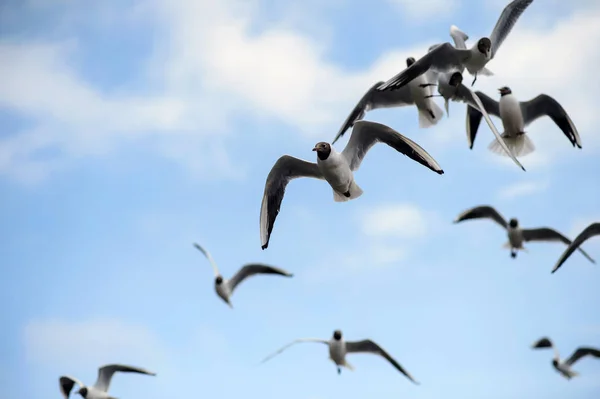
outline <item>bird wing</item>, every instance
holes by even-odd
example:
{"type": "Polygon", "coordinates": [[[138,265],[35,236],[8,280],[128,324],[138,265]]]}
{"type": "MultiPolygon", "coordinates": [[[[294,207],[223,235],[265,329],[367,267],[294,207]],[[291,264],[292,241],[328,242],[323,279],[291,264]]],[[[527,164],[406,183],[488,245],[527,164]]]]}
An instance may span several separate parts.
{"type": "Polygon", "coordinates": [[[573,241],[563,253],[560,257],[553,269],[551,273],[556,272],[571,254],[584,242],[588,239],[592,237],[600,234],[600,222],[596,222],[591,224],[584,229],[573,241]]]}
{"type": "Polygon", "coordinates": [[[216,263],[209,252],[197,243],[193,243],[194,247],[201,251],[209,261],[213,269],[215,277],[216,275],[217,277],[220,273],[216,263]]]}
{"type": "Polygon", "coordinates": [[[110,384],[112,377],[115,372],[130,372],[144,374],[148,375],[155,376],[156,374],[145,369],[126,365],[116,364],[111,364],[100,367],[98,372],[98,376],[94,387],[104,392],[108,392],[110,384]]]}
{"type": "Polygon", "coordinates": [[[439,174],[443,174],[443,171],[434,158],[429,155],[424,149],[414,142],[386,125],[369,121],[360,121],[355,123],[350,139],[342,153],[348,162],[352,171],[358,170],[363,159],[370,148],[378,142],[385,143],[399,152],[439,174]]]}
{"type": "Polygon", "coordinates": [[[524,123],[526,126],[541,116],[549,116],[565,135],[569,140],[573,146],[582,147],[579,134],[573,122],[563,107],[553,98],[545,94],[541,94],[529,101],[520,103],[523,116],[524,123]]]}
{"type": "Polygon", "coordinates": [[[358,353],[363,352],[377,354],[383,357],[391,363],[396,369],[402,373],[409,379],[414,383],[418,385],[419,383],[393,358],[382,348],[376,343],[372,341],[367,339],[367,340],[356,341],[352,342],[348,341],[346,343],[346,349],[348,353],[358,353]]]}
{"type": "Polygon", "coordinates": [[[419,76],[432,69],[438,72],[447,72],[451,70],[459,70],[463,67],[464,63],[471,55],[470,50],[457,49],[449,43],[431,46],[430,51],[413,64],[387,81],[377,89],[381,91],[389,89],[394,90],[400,88],[419,76]]]}
{"type": "MultiPolygon", "coordinates": [[[[541,228],[529,229],[522,229],[523,239],[526,241],[560,241],[569,246],[573,242],[569,239],[559,232],[551,228],[545,227],[541,228]]],[[[578,249],[581,253],[593,263],[595,262],[583,249],[579,248],[578,249]]]]}
{"type": "Polygon", "coordinates": [[[67,376],[61,376],[59,379],[59,387],[64,399],[68,399],[69,396],[75,384],[76,384],[80,387],[84,387],[84,384],[79,380],[73,377],[67,376]]]}
{"type": "Polygon", "coordinates": [[[305,161],[288,155],[284,155],[277,160],[267,177],[261,206],[260,217],[260,227],[261,247],[263,250],[267,248],[275,220],[279,212],[281,203],[283,199],[286,187],[290,180],[301,177],[308,177],[324,179],[316,163],[305,161]]]}
{"type": "Polygon", "coordinates": [[[342,137],[347,130],[353,126],[356,121],[363,119],[365,115],[369,110],[379,108],[399,107],[414,104],[409,86],[402,90],[381,92],[376,90],[384,82],[380,81],[375,84],[366,92],[347,117],[331,144],[333,145],[338,139],[342,137]]]}
{"type": "Polygon", "coordinates": [[[552,348],[554,352],[555,356],[555,357],[558,361],[559,355],[558,351],[554,346],[551,340],[547,337],[542,337],[532,345],[532,349],[541,349],[552,348]]]}
{"type": "Polygon", "coordinates": [[[465,43],[469,38],[469,36],[454,25],[453,24],[450,28],[450,35],[455,43],[455,47],[458,49],[467,49],[466,43],[465,43]]]}
{"type": "Polygon", "coordinates": [[[251,276],[258,274],[275,274],[284,276],[288,277],[292,277],[294,275],[282,269],[263,264],[247,264],[242,267],[229,281],[228,283],[232,292],[243,280],[251,276]]]}
{"type": "Polygon", "coordinates": [[[565,362],[568,366],[573,365],[576,361],[585,356],[589,355],[598,358],[600,358],[600,350],[598,349],[587,347],[578,347],[574,352],[569,358],[565,360],[565,362]]]}
{"type": "Polygon", "coordinates": [[[478,93],[484,94],[480,92],[475,93],[468,87],[461,83],[457,88],[455,95],[468,104],[467,117],[467,136],[471,150],[473,145],[476,132],[482,116],[483,116],[499,144],[513,161],[523,170],[526,170],[520,162],[508,147],[491,119],[487,110],[487,106],[494,110],[494,100],[484,95],[486,97],[480,97],[478,93]],[[476,118],[475,113],[469,113],[471,109],[478,112],[478,119],[474,130],[470,130],[471,120],[471,115],[476,118]]]}
{"type": "Polygon", "coordinates": [[[477,206],[466,210],[457,216],[453,223],[458,223],[466,220],[484,218],[488,218],[494,221],[504,228],[506,229],[508,227],[508,223],[500,213],[492,207],[487,205],[483,205],[481,206],[477,206]]]}
{"type": "Polygon", "coordinates": [[[494,57],[503,41],[504,41],[521,15],[525,10],[534,0],[514,0],[505,7],[500,16],[490,36],[490,40],[492,44],[491,49],[492,53],[491,54],[492,58],[494,57]]]}
{"type": "Polygon", "coordinates": [[[320,339],[312,338],[300,338],[302,339],[297,339],[279,349],[273,353],[264,358],[261,362],[262,363],[266,362],[267,361],[275,356],[279,354],[291,346],[297,343],[308,342],[314,342],[318,343],[329,344],[329,341],[320,339]]]}
{"type": "MultiPolygon", "coordinates": [[[[474,142],[482,116],[483,116],[482,112],[477,108],[470,106],[467,107],[466,124],[467,137],[470,149],[473,149],[474,142]]],[[[494,115],[500,118],[499,103],[482,92],[477,90],[475,93],[483,105],[483,106],[489,115],[494,115]]]]}

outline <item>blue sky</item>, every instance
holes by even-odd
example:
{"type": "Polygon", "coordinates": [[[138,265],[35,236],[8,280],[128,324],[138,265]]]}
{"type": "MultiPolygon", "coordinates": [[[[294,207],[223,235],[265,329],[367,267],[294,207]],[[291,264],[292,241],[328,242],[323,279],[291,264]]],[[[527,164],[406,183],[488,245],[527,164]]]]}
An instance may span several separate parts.
{"type": "MultiPolygon", "coordinates": [[[[488,220],[452,225],[454,217],[469,206],[489,204],[528,227],[551,226],[572,237],[589,222],[600,220],[600,136],[595,126],[600,48],[588,45],[600,39],[600,7],[594,1],[536,1],[529,7],[489,67],[496,76],[479,78],[476,87],[495,98],[498,87],[509,85],[522,101],[544,92],[563,104],[579,129],[584,149],[575,149],[547,117],[528,127],[537,151],[521,159],[527,173],[486,149],[493,135],[482,125],[473,150],[467,148],[464,125],[465,105],[452,103],[449,116],[431,129],[419,129],[415,108],[375,110],[366,118],[387,124],[421,144],[447,172],[441,177],[384,146],[373,147],[356,176],[364,196],[346,203],[333,203],[331,190],[323,181],[295,180],[289,186],[267,250],[261,252],[258,217],[265,179],[275,160],[284,153],[313,161],[316,141],[331,141],[348,112],[374,82],[387,79],[404,67],[406,56],[421,56],[431,44],[448,40],[451,23],[470,34],[469,45],[492,29],[504,3],[455,0],[349,2],[218,1],[104,1],[92,5],[66,0],[5,1],[0,8],[0,198],[1,270],[0,397],[59,398],[58,377],[66,373],[93,384],[98,365],[119,362],[153,369],[159,376],[116,375],[110,393],[119,398],[232,397],[310,399],[385,397],[437,398],[592,399],[600,392],[600,362],[587,358],[575,366],[582,376],[567,382],[551,369],[551,351],[531,351],[528,346],[543,335],[551,336],[565,357],[579,345],[600,346],[598,268],[576,253],[556,275],[549,272],[564,248],[561,244],[534,243],[514,261],[502,247],[507,237],[488,220]],[[377,356],[355,355],[348,359],[357,369],[338,376],[323,346],[295,346],[268,363],[256,366],[265,355],[299,337],[329,338],[336,327],[350,340],[372,338],[385,348],[423,384],[415,387],[377,356]],[[265,277],[246,282],[234,293],[232,311],[215,295],[210,264],[191,246],[194,240],[207,247],[227,278],[246,262],[270,263],[295,273],[292,279],[265,277]]],[[[584,247],[594,258],[600,258],[600,240],[590,240],[584,247]]]]}

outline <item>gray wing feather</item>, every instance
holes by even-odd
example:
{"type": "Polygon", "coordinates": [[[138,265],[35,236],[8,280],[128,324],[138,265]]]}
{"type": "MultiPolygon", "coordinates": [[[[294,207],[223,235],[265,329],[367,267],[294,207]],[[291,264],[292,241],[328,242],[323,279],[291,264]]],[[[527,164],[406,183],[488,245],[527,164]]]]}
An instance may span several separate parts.
{"type": "Polygon", "coordinates": [[[455,43],[455,47],[458,49],[467,49],[465,41],[466,42],[469,38],[469,36],[464,32],[454,25],[452,25],[450,29],[450,35],[455,43]]]}
{"type": "MultiPolygon", "coordinates": [[[[523,237],[524,241],[560,241],[569,246],[573,243],[569,239],[559,232],[553,229],[546,227],[531,229],[522,229],[523,237]]],[[[596,261],[590,257],[583,249],[577,248],[585,257],[593,263],[596,261]]]]}
{"type": "Polygon", "coordinates": [[[156,374],[145,369],[126,365],[116,364],[111,364],[100,367],[98,373],[98,377],[94,386],[96,388],[105,392],[108,392],[111,380],[115,372],[129,372],[149,375],[153,376],[157,375],[156,374]]]}
{"type": "Polygon", "coordinates": [[[553,269],[551,273],[556,272],[573,252],[580,247],[580,245],[588,239],[594,236],[600,235],[600,223],[596,222],[591,224],[584,229],[573,241],[563,253],[560,257],[553,269]]]}
{"type": "Polygon", "coordinates": [[[387,360],[399,371],[403,374],[415,384],[419,385],[419,382],[414,379],[403,367],[382,348],[377,344],[370,340],[364,340],[360,341],[350,342],[348,340],[346,343],[346,348],[347,352],[351,353],[358,353],[363,352],[377,354],[383,357],[387,360]]]}
{"type": "Polygon", "coordinates": [[[303,338],[301,339],[297,339],[288,344],[287,344],[273,353],[264,358],[261,362],[262,363],[263,363],[269,360],[275,356],[281,353],[288,348],[296,344],[296,343],[311,342],[327,344],[330,343],[326,340],[319,339],[313,338],[303,338]]]}
{"type": "Polygon", "coordinates": [[[477,206],[464,211],[454,220],[454,223],[458,223],[466,220],[484,218],[488,218],[494,221],[504,228],[508,228],[508,224],[502,215],[494,208],[490,206],[486,205],[477,206]]]}
{"type": "Polygon", "coordinates": [[[288,155],[284,155],[278,159],[272,168],[266,180],[260,214],[260,225],[261,247],[263,250],[267,248],[275,220],[279,212],[287,184],[293,179],[301,177],[310,177],[320,179],[324,178],[316,163],[305,161],[288,155]]]}
{"type": "MultiPolygon", "coordinates": [[[[478,108],[468,106],[467,109],[466,124],[467,136],[470,149],[473,148],[475,138],[483,115],[478,108]]],[[[500,116],[499,107],[499,103],[480,91],[475,92],[488,114],[491,115],[500,116]]]]}
{"type": "Polygon", "coordinates": [[[350,140],[342,152],[342,154],[350,164],[350,168],[354,171],[358,169],[363,159],[370,148],[378,142],[385,143],[399,152],[439,174],[443,174],[444,172],[435,160],[426,151],[413,141],[403,136],[388,126],[379,123],[368,121],[360,121],[355,123],[350,140]]]}
{"type": "Polygon", "coordinates": [[[470,50],[465,50],[457,49],[448,42],[439,45],[430,47],[431,50],[413,64],[387,81],[377,89],[381,91],[386,90],[393,90],[398,89],[404,86],[414,79],[432,69],[437,72],[446,72],[454,70],[460,70],[463,66],[464,62],[469,59],[471,55],[470,50]]]}
{"type": "Polygon", "coordinates": [[[598,358],[600,358],[600,350],[598,349],[587,347],[580,347],[575,350],[575,351],[569,358],[565,360],[565,364],[572,365],[578,360],[585,356],[592,356],[598,358]]]}
{"type": "Polygon", "coordinates": [[[232,292],[244,279],[257,274],[274,274],[283,276],[288,277],[293,277],[293,274],[286,271],[282,269],[263,264],[247,264],[242,267],[229,281],[229,285],[232,292]]]}
{"type": "Polygon", "coordinates": [[[373,109],[382,108],[400,107],[414,104],[410,90],[408,87],[402,90],[381,92],[376,89],[385,82],[381,81],[373,85],[363,96],[350,113],[342,125],[339,131],[331,144],[333,145],[338,139],[342,137],[347,130],[353,126],[356,121],[362,120],[367,112],[373,109]]]}
{"type": "Polygon", "coordinates": [[[510,32],[521,15],[534,0],[514,0],[504,8],[490,36],[490,40],[492,44],[492,59],[495,55],[499,48],[510,32]]]}
{"type": "Polygon", "coordinates": [[[82,382],[77,379],[73,377],[67,376],[61,376],[59,379],[59,387],[62,395],[64,399],[68,399],[69,396],[75,384],[77,384],[80,388],[84,386],[82,382]]]}
{"type": "Polygon", "coordinates": [[[582,148],[580,136],[573,122],[563,107],[553,98],[545,94],[541,94],[529,101],[520,103],[525,125],[529,124],[538,118],[544,116],[549,116],[565,135],[568,138],[572,145],[582,148]]]}

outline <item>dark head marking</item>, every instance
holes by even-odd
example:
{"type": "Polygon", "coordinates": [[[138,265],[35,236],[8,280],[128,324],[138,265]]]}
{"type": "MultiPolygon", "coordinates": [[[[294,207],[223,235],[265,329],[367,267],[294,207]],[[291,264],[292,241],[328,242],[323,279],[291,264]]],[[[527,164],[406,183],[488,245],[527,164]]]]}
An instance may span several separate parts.
{"type": "Polygon", "coordinates": [[[462,73],[458,72],[454,72],[456,73],[453,73],[449,80],[449,85],[455,87],[459,86],[462,82],[463,81],[463,77],[462,73]]]}
{"type": "Polygon", "coordinates": [[[77,393],[78,393],[84,398],[86,398],[88,393],[88,388],[86,387],[84,387],[80,389],[77,393]]]}
{"type": "Polygon", "coordinates": [[[478,41],[477,46],[478,49],[482,54],[487,55],[487,53],[491,51],[491,41],[489,38],[485,37],[483,38],[482,38],[478,41]]]}
{"type": "Polygon", "coordinates": [[[518,225],[518,220],[515,218],[511,218],[509,222],[509,226],[512,228],[516,228],[518,225]]]}
{"type": "Polygon", "coordinates": [[[223,283],[223,279],[220,275],[215,278],[215,282],[218,286],[219,285],[223,283]]]}
{"type": "Polygon", "coordinates": [[[331,152],[331,146],[329,143],[325,142],[318,142],[313,149],[313,151],[316,151],[319,159],[322,160],[326,160],[329,156],[331,152]]]}
{"type": "Polygon", "coordinates": [[[513,93],[512,92],[510,88],[506,86],[505,86],[498,89],[502,97],[503,96],[509,94],[513,93]]]}
{"type": "Polygon", "coordinates": [[[342,334],[341,330],[335,330],[333,334],[333,338],[338,341],[342,338],[342,334]]]}
{"type": "Polygon", "coordinates": [[[408,57],[406,60],[407,67],[409,67],[416,62],[415,58],[413,57],[408,57]]]}

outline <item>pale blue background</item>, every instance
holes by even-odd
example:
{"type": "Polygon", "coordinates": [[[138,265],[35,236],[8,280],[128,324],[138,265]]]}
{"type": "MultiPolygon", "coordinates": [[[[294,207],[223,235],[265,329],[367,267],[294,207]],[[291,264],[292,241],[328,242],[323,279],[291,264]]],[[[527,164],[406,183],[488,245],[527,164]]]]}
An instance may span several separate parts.
{"type": "MultiPolygon", "coordinates": [[[[491,30],[505,2],[433,1],[411,12],[401,1],[262,2],[206,1],[18,1],[4,0],[0,6],[0,300],[0,396],[4,398],[59,398],[58,377],[66,373],[93,384],[99,364],[119,362],[153,369],[159,376],[116,375],[110,393],[119,398],[246,398],[329,399],[342,398],[501,399],[592,399],[600,396],[600,361],[586,358],[574,367],[582,375],[568,382],[551,369],[551,351],[533,351],[528,347],[541,336],[550,335],[565,357],[580,344],[600,346],[600,270],[576,253],[554,276],[549,272],[564,247],[560,244],[532,244],[514,260],[501,247],[507,238],[497,226],[487,221],[451,225],[456,214],[473,205],[490,203],[507,217],[518,216],[524,226],[552,226],[571,236],[590,222],[600,220],[600,137],[596,126],[599,49],[598,4],[591,1],[534,1],[489,67],[497,76],[479,79],[477,87],[496,99],[498,87],[509,84],[523,101],[545,91],[570,110],[585,146],[574,150],[551,120],[540,121],[530,127],[537,151],[522,159],[526,173],[485,149],[493,136],[483,124],[473,151],[468,150],[464,134],[464,104],[451,104],[451,117],[430,130],[419,129],[414,108],[373,111],[367,118],[386,123],[422,144],[447,172],[441,177],[383,146],[373,148],[356,177],[365,194],[358,200],[338,205],[324,182],[299,180],[290,183],[267,251],[260,250],[258,218],[265,178],[276,159],[284,153],[312,160],[314,142],[332,139],[347,113],[368,87],[402,69],[408,54],[448,38],[451,23],[471,34],[470,44],[491,30]],[[338,376],[323,347],[311,344],[294,347],[259,368],[258,361],[284,344],[298,337],[328,338],[339,327],[349,340],[371,338],[380,343],[423,384],[415,387],[380,358],[355,354],[348,359],[357,369],[338,376]],[[191,245],[196,240],[207,247],[227,277],[246,261],[275,264],[296,273],[293,279],[265,277],[243,283],[232,299],[233,311],[215,296],[210,265],[191,245]],[[370,209],[381,209],[375,225],[392,219],[391,227],[372,236],[362,225],[370,209]],[[540,50],[527,40],[546,39],[540,50]],[[399,208],[397,219],[384,211],[399,208]]],[[[590,255],[600,259],[600,239],[584,244],[590,255]]]]}

